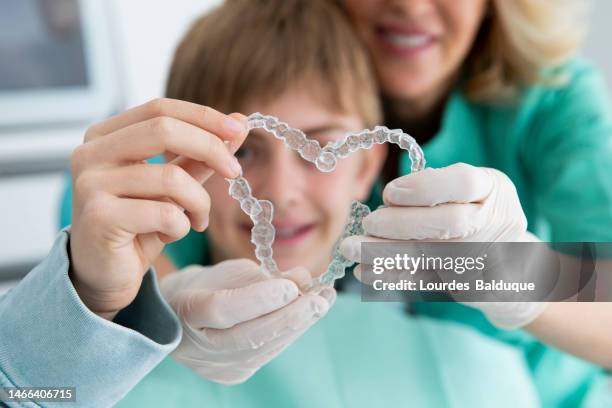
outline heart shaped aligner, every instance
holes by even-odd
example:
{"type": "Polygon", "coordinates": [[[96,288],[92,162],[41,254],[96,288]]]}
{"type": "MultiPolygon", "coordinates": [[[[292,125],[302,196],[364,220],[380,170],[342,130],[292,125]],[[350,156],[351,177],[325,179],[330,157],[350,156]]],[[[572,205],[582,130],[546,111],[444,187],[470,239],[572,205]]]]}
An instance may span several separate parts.
{"type": "MultiPolygon", "coordinates": [[[[425,166],[425,158],[422,150],[415,140],[400,129],[391,130],[383,126],[377,126],[372,130],[366,130],[356,133],[349,133],[340,140],[328,143],[323,149],[318,141],[309,139],[301,130],[293,128],[275,117],[254,112],[248,118],[248,130],[260,128],[272,133],[277,139],[283,140],[287,147],[298,152],[303,159],[313,163],[320,172],[330,172],[334,170],[339,160],[360,149],[370,149],[374,144],[393,143],[408,151],[411,162],[411,172],[421,171],[425,166]]],[[[273,258],[272,246],[274,241],[275,231],[272,221],[274,208],[270,201],[256,199],[252,194],[247,180],[241,176],[229,180],[229,195],[240,202],[241,209],[252,219],[251,242],[256,245],[255,256],[260,262],[262,269],[272,276],[279,274],[277,265],[273,258]]],[[[370,208],[355,200],[351,205],[349,219],[333,251],[332,260],[328,268],[318,279],[312,290],[318,290],[323,286],[333,286],[335,280],[345,275],[345,269],[354,264],[342,255],[339,248],[343,239],[353,235],[363,235],[365,231],[361,222],[370,212],[370,208]]]]}

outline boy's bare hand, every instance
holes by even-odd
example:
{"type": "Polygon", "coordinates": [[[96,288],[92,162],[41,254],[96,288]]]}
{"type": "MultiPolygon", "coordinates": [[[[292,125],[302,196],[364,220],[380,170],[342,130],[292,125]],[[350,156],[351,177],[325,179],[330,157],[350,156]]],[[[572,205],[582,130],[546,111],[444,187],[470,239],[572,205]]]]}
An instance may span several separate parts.
{"type": "Polygon", "coordinates": [[[82,301],[94,312],[110,320],[123,308],[132,302],[138,292],[144,274],[163,249],[164,244],[178,240],[187,234],[190,228],[202,232],[207,226],[211,199],[201,184],[214,172],[232,178],[240,174],[240,167],[232,154],[242,143],[248,132],[244,116],[237,114],[227,116],[210,108],[187,102],[168,99],[158,99],[127,111],[91,127],[86,133],[84,143],[74,150],[71,161],[73,182],[73,222],[70,241],[71,259],[71,279],[82,301]],[[177,156],[172,162],[165,164],[147,164],[145,160],[163,153],[177,156]],[[229,150],[223,141],[229,141],[229,150]]]}

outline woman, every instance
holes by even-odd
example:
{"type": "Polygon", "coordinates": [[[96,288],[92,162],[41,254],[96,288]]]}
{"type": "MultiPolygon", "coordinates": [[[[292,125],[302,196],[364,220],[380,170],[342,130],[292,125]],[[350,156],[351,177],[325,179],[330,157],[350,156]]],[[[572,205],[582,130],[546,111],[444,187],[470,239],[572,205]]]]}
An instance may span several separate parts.
{"type": "MultiPolygon", "coordinates": [[[[429,166],[442,169],[395,180],[386,186],[384,197],[393,208],[377,211],[364,222],[369,234],[385,239],[463,239],[471,241],[523,241],[532,239],[525,227],[542,239],[557,241],[611,241],[612,231],[610,163],[612,120],[605,88],[597,72],[586,63],[574,58],[582,33],[574,19],[580,15],[575,3],[470,0],[458,1],[434,0],[347,0],[341,2],[371,56],[385,104],[386,125],[412,134],[423,146],[429,166]],[[449,221],[443,226],[435,221],[442,217],[449,221]],[[461,162],[486,168],[452,164],[461,162]]],[[[586,312],[595,319],[606,319],[611,310],[603,304],[551,304],[544,308],[528,306],[516,313],[504,313],[485,304],[482,313],[466,306],[446,303],[418,303],[411,305],[412,313],[463,323],[491,337],[517,346],[531,372],[543,406],[575,405],[586,399],[604,377],[602,369],[547,346],[523,332],[497,329],[523,327],[541,340],[601,365],[609,367],[612,332],[581,318],[586,312]]],[[[169,247],[169,254],[180,266],[203,261],[194,249],[196,236],[169,247]]],[[[409,172],[409,157],[392,148],[383,173],[387,181],[409,172]]],[[[344,242],[357,261],[359,239],[344,242]]]]}
{"type": "MultiPolygon", "coordinates": [[[[473,241],[521,241],[533,239],[527,230],[546,241],[612,241],[612,173],[611,156],[612,114],[602,78],[590,64],[575,57],[583,34],[578,20],[583,11],[579,2],[554,2],[463,0],[347,0],[338,2],[344,8],[369,51],[377,73],[388,128],[402,128],[423,145],[429,167],[444,169],[398,179],[386,185],[384,197],[393,208],[377,211],[364,222],[369,234],[382,239],[455,239],[473,241]],[[445,226],[434,222],[441,217],[449,221],[445,226]],[[486,169],[453,164],[462,162],[486,169]]],[[[494,338],[519,346],[533,374],[544,406],[581,401],[603,376],[603,369],[550,348],[523,332],[498,330],[523,327],[540,340],[609,368],[612,331],[581,318],[586,314],[596,319],[607,319],[611,309],[606,304],[549,304],[544,308],[527,306],[518,313],[505,313],[484,304],[483,313],[458,304],[438,303],[418,303],[411,305],[413,313],[465,323],[494,338]],[[557,392],[560,382],[565,392],[557,392]]],[[[398,149],[391,148],[383,174],[388,181],[409,172],[410,162],[398,149]]],[[[200,261],[186,240],[169,248],[175,261],[188,251],[191,263],[200,261]]],[[[345,242],[346,253],[358,261],[359,238],[345,242]]]]}
{"type": "MultiPolygon", "coordinates": [[[[452,166],[416,179],[409,176],[397,179],[387,185],[383,197],[394,208],[376,211],[365,223],[368,234],[385,239],[451,239],[471,241],[521,241],[526,239],[523,212],[531,232],[546,241],[612,241],[612,112],[604,83],[598,71],[586,62],[575,57],[583,34],[578,19],[583,15],[580,2],[481,0],[448,1],[444,0],[347,0],[341,2],[371,55],[384,99],[387,126],[403,128],[422,144],[430,167],[438,168],[459,162],[500,170],[512,181],[492,171],[462,166],[452,166]],[[450,223],[439,230],[428,229],[426,223],[445,214],[450,223]],[[513,184],[521,204],[512,209],[503,208],[514,199],[513,184]],[[489,219],[483,213],[496,214],[489,219]]],[[[577,403],[587,392],[589,382],[602,370],[579,363],[517,332],[500,332],[475,311],[457,304],[424,303],[413,305],[413,312],[466,323],[496,338],[522,345],[545,406],[561,403],[552,391],[562,381],[571,401],[577,403]]],[[[543,310],[531,310],[517,320],[499,321],[497,326],[525,327],[530,333],[553,345],[610,368],[611,333],[605,326],[594,328],[599,343],[587,347],[575,334],[588,333],[594,324],[581,316],[606,317],[609,307],[604,304],[551,304],[543,310]]],[[[385,172],[388,181],[409,171],[407,156],[391,149],[385,172]]],[[[344,243],[348,252],[358,253],[358,239],[344,243]]],[[[496,310],[484,310],[490,318],[496,310]]]]}

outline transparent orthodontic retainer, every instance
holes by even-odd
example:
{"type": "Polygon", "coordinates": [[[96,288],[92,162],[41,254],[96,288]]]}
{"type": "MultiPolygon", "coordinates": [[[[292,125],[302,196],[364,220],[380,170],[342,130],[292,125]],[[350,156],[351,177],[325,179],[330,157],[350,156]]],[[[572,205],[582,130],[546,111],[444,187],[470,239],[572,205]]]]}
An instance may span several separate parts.
{"type": "MultiPolygon", "coordinates": [[[[283,140],[287,147],[298,152],[303,159],[312,163],[322,172],[330,172],[335,169],[338,159],[344,158],[360,149],[370,149],[374,144],[393,143],[408,151],[411,162],[411,172],[421,171],[425,166],[425,161],[423,151],[414,139],[399,129],[391,130],[383,126],[378,126],[371,130],[366,130],[356,133],[349,133],[339,140],[321,147],[318,141],[309,139],[301,130],[293,128],[275,117],[253,112],[248,118],[248,129],[264,129],[272,134],[278,139],[283,140]]],[[[264,271],[271,276],[279,276],[278,266],[273,258],[272,246],[275,236],[275,229],[272,223],[274,207],[270,201],[256,199],[252,194],[250,186],[245,177],[239,176],[233,179],[228,179],[230,196],[239,201],[241,208],[252,220],[251,241],[255,246],[255,255],[264,271]]],[[[327,270],[315,282],[314,287],[333,286],[335,280],[344,276],[346,268],[355,264],[343,256],[340,250],[340,242],[351,235],[361,235],[365,233],[361,222],[370,212],[369,207],[355,200],[351,205],[350,215],[342,234],[334,248],[332,260],[327,270]]]]}

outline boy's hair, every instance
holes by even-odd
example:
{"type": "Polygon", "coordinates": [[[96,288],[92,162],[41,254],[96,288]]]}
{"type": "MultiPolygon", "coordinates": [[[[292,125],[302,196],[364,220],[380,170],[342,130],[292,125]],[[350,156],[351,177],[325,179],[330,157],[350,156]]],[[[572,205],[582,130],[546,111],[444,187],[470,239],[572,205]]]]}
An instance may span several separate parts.
{"type": "Polygon", "coordinates": [[[255,100],[265,103],[302,81],[316,81],[313,95],[331,110],[342,112],[356,112],[364,121],[365,126],[370,127],[379,123],[381,115],[377,88],[366,50],[357,38],[347,17],[337,5],[328,0],[227,0],[224,4],[197,20],[183,39],[176,52],[168,80],[166,93],[168,97],[203,104],[227,113],[243,110],[245,104],[255,100]]]}

